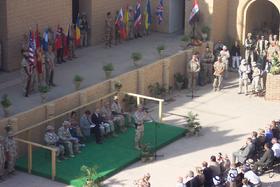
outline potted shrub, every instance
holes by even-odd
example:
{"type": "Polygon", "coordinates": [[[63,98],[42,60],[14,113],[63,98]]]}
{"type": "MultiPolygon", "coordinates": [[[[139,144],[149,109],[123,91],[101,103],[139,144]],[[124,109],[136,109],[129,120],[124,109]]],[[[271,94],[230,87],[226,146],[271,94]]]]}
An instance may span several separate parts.
{"type": "Polygon", "coordinates": [[[10,109],[11,111],[11,106],[12,104],[7,94],[5,94],[2,96],[1,103],[5,118],[6,117],[8,117],[9,116],[11,112],[10,109]]]}
{"type": "Polygon", "coordinates": [[[141,161],[144,162],[150,161],[154,160],[154,155],[152,153],[150,146],[146,144],[143,144],[141,147],[141,161]]]}
{"type": "Polygon", "coordinates": [[[180,91],[182,89],[184,82],[184,76],[181,74],[180,73],[176,73],[174,76],[176,86],[180,91]]]}
{"type": "Polygon", "coordinates": [[[192,112],[188,112],[187,116],[184,118],[186,118],[186,122],[185,126],[188,132],[186,133],[189,135],[196,135],[198,136],[201,129],[202,128],[198,120],[198,114],[193,114],[192,112]]]}
{"type": "Polygon", "coordinates": [[[208,37],[210,33],[210,28],[207,26],[203,26],[201,30],[202,34],[202,37],[203,41],[207,41],[208,39],[208,37]]]}
{"type": "Polygon", "coordinates": [[[280,74],[280,62],[278,58],[277,57],[273,57],[271,67],[270,72],[272,75],[276,75],[280,74]]]}
{"type": "Polygon", "coordinates": [[[161,59],[162,58],[164,57],[163,52],[164,54],[165,46],[164,45],[160,45],[157,47],[157,51],[161,59]]]}
{"type": "Polygon", "coordinates": [[[42,85],[38,87],[40,88],[38,89],[40,93],[41,97],[41,103],[45,103],[47,100],[47,94],[49,91],[49,86],[46,85],[42,85]]]}
{"type": "Polygon", "coordinates": [[[114,89],[119,92],[120,91],[122,87],[122,83],[120,81],[116,81],[114,85],[114,89]]]}
{"type": "Polygon", "coordinates": [[[137,67],[141,66],[141,64],[142,54],[137,52],[133,52],[131,55],[131,59],[132,59],[135,66],[137,67]]]}
{"type": "Polygon", "coordinates": [[[80,89],[81,83],[84,79],[83,77],[79,75],[75,75],[73,80],[75,85],[75,89],[78,90],[80,89]]]}
{"type": "Polygon", "coordinates": [[[85,178],[85,181],[83,187],[99,187],[99,185],[95,179],[95,178],[97,175],[96,167],[90,167],[83,165],[80,169],[82,173],[84,178],[85,178]]]}
{"type": "Polygon", "coordinates": [[[114,67],[112,63],[108,63],[110,64],[107,64],[103,66],[103,71],[104,69],[106,79],[107,79],[111,78],[112,74],[112,72],[114,69],[114,67]]]}

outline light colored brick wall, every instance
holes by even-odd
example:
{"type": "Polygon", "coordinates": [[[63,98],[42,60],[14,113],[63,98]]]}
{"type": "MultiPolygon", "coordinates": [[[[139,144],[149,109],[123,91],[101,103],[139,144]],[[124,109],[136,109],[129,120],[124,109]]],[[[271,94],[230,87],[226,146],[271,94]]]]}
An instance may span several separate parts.
{"type": "Polygon", "coordinates": [[[7,59],[6,59],[4,68],[9,71],[20,68],[21,55],[20,54],[22,36],[25,32],[26,34],[31,26],[35,31],[36,24],[38,24],[41,32],[48,26],[56,28],[59,23],[63,28],[67,28],[67,25],[72,22],[72,0],[26,0],[22,1],[16,0],[1,0],[6,1],[7,5],[7,32],[8,34],[6,50],[7,54],[7,59]]]}
{"type": "Polygon", "coordinates": [[[265,99],[268,100],[276,100],[280,101],[280,75],[276,75],[268,74],[266,84],[266,92],[265,99]]]}

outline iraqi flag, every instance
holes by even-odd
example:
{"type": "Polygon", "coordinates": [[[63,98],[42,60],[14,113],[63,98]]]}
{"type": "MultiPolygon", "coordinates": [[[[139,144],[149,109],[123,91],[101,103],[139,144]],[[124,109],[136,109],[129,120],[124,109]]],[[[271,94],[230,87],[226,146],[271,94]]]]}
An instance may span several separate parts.
{"type": "Polygon", "coordinates": [[[189,24],[193,24],[198,21],[198,17],[199,13],[200,9],[199,11],[198,0],[195,0],[194,3],[191,13],[189,19],[189,24]]]}

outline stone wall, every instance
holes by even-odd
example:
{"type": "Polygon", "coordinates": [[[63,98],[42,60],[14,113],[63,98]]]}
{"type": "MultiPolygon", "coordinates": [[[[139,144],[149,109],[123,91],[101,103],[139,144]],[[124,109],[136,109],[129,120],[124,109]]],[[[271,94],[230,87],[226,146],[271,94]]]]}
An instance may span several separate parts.
{"type": "Polygon", "coordinates": [[[267,75],[266,86],[266,93],[265,98],[266,100],[270,100],[272,101],[276,100],[280,101],[280,75],[275,75],[269,74],[267,75]]]}

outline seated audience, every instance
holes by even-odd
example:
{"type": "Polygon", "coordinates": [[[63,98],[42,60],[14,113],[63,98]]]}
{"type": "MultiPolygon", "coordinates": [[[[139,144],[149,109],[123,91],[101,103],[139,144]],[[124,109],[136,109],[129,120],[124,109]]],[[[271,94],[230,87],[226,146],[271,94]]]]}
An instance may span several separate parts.
{"type": "Polygon", "coordinates": [[[200,186],[199,185],[199,180],[197,176],[194,176],[194,172],[190,170],[187,175],[183,182],[185,186],[186,187],[200,186]]]}
{"type": "Polygon", "coordinates": [[[49,125],[48,125],[46,129],[46,132],[44,136],[44,139],[47,145],[48,146],[52,147],[56,149],[56,154],[58,158],[58,160],[63,160],[65,159],[64,155],[65,151],[63,144],[59,141],[59,138],[55,132],[55,130],[53,126],[49,125]]]}
{"type": "Polygon", "coordinates": [[[224,187],[221,177],[217,176],[214,176],[213,179],[213,183],[214,185],[212,186],[217,187],[224,187]]]}
{"type": "Polygon", "coordinates": [[[273,138],[275,138],[279,139],[280,137],[279,138],[280,133],[280,130],[277,125],[276,121],[272,121],[271,127],[272,135],[273,133],[273,138]]]}
{"type": "Polygon", "coordinates": [[[226,183],[227,185],[231,187],[232,186],[236,186],[236,180],[238,173],[238,169],[237,171],[236,164],[234,163],[232,163],[230,168],[227,174],[226,183]]]}
{"type": "MultiPolygon", "coordinates": [[[[84,142],[84,135],[82,134],[80,126],[77,119],[77,113],[74,111],[72,111],[70,115],[70,117],[69,121],[71,124],[70,128],[69,129],[70,132],[72,136],[78,138],[80,143],[84,142]]],[[[84,146],[86,145],[82,144],[80,145],[84,146]]]]}
{"type": "Polygon", "coordinates": [[[274,157],[277,159],[280,159],[280,145],[277,139],[275,138],[274,137],[271,141],[272,145],[272,149],[274,153],[274,157]]]}
{"type": "Polygon", "coordinates": [[[92,118],[91,112],[88,110],[86,110],[82,117],[81,116],[80,123],[81,129],[86,136],[91,136],[89,135],[93,134],[95,135],[95,139],[97,144],[101,144],[102,143],[101,140],[100,126],[97,124],[93,123],[91,118],[92,118]]]}
{"type": "Polygon", "coordinates": [[[274,158],[274,154],[272,149],[270,149],[270,147],[268,143],[267,142],[264,146],[265,151],[263,155],[260,159],[260,160],[255,163],[254,165],[254,169],[253,169],[255,172],[260,171],[262,171],[264,167],[268,167],[272,165],[273,163],[274,158]]]}
{"type": "Polygon", "coordinates": [[[203,187],[203,185],[204,187],[205,177],[203,173],[203,169],[200,167],[196,167],[196,171],[197,175],[196,177],[198,178],[198,187],[203,187]]]}
{"type": "Polygon", "coordinates": [[[271,130],[270,125],[267,125],[265,132],[265,143],[270,143],[272,138],[273,138],[273,135],[271,130]]]}
{"type": "Polygon", "coordinates": [[[253,154],[255,150],[255,146],[252,142],[252,139],[251,138],[247,138],[246,143],[246,145],[240,148],[241,149],[237,151],[232,154],[232,160],[234,163],[239,162],[243,163],[253,154]]]}
{"type": "Polygon", "coordinates": [[[242,171],[244,174],[244,178],[248,179],[249,185],[253,186],[254,187],[261,187],[262,185],[260,178],[249,168],[247,166],[243,166],[242,171]]]}
{"type": "Polygon", "coordinates": [[[101,113],[101,114],[103,118],[106,123],[110,124],[110,131],[113,136],[116,136],[115,131],[115,121],[113,116],[112,113],[110,106],[110,103],[108,102],[104,103],[106,104],[102,104],[101,113]]]}
{"type": "Polygon", "coordinates": [[[76,154],[80,153],[79,147],[80,147],[78,139],[72,136],[69,130],[71,123],[68,121],[64,121],[62,125],[63,126],[58,129],[58,135],[60,140],[63,144],[69,154],[70,157],[74,157],[74,153],[76,154]]]}

